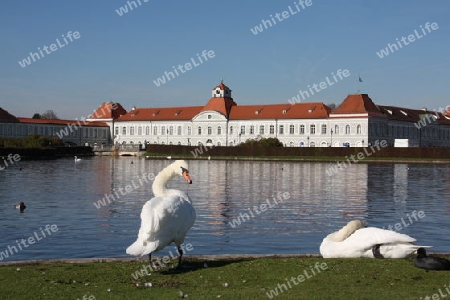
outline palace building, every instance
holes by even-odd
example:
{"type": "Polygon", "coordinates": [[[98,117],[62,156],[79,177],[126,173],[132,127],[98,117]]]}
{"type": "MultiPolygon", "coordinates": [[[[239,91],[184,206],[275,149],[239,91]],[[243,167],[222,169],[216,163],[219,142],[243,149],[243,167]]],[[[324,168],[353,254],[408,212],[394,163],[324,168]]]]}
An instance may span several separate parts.
{"type": "Polygon", "coordinates": [[[392,147],[395,139],[408,139],[411,145],[445,147],[450,146],[450,112],[431,112],[425,109],[421,110],[379,105],[374,104],[367,94],[356,94],[348,95],[337,109],[332,109],[321,102],[306,102],[293,105],[289,103],[281,104],[239,105],[233,100],[231,88],[221,83],[212,89],[211,99],[203,106],[192,106],[157,108],[135,108],[115,120],[113,136],[115,143],[136,144],[159,144],[225,146],[234,146],[249,139],[255,139],[273,137],[278,138],[286,147],[351,147],[366,146],[377,141],[385,140],[392,147]]]}
{"type": "Polygon", "coordinates": [[[22,118],[17,118],[0,108],[0,136],[13,137],[22,137],[33,134],[54,136],[78,145],[91,144],[139,144],[143,146],[150,144],[225,146],[234,146],[249,139],[277,138],[287,147],[364,147],[383,140],[393,147],[396,139],[408,140],[409,146],[432,147],[450,147],[450,110],[434,112],[424,109],[413,109],[375,104],[367,94],[352,94],[347,96],[337,108],[333,109],[321,102],[248,105],[238,105],[232,97],[232,90],[222,82],[212,89],[210,100],[203,106],[192,106],[153,108],[133,108],[127,112],[120,104],[109,102],[101,104],[94,113],[82,122],[77,120],[49,120],[22,118]]]}

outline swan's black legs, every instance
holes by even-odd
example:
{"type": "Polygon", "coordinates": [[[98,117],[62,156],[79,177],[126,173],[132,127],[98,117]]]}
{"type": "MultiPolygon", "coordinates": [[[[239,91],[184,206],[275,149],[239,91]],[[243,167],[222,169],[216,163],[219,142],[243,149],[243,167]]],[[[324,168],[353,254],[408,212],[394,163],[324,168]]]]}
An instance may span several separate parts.
{"type": "Polygon", "coordinates": [[[372,252],[374,256],[374,258],[381,258],[381,259],[385,257],[380,253],[380,248],[381,244],[377,244],[372,247],[372,252]]]}
{"type": "Polygon", "coordinates": [[[151,253],[149,253],[149,263],[151,266],[151,253]]]}
{"type": "Polygon", "coordinates": [[[178,264],[177,269],[180,269],[181,267],[182,258],[183,252],[180,246],[177,247],[179,253],[178,264]]]}

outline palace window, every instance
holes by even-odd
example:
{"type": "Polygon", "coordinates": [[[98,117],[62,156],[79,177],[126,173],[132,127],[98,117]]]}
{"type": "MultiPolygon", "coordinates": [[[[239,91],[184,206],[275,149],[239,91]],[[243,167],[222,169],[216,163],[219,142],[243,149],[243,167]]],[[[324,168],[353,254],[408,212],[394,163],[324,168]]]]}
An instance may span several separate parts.
{"type": "Polygon", "coordinates": [[[299,132],[301,134],[305,134],[305,125],[300,125],[299,132]]]}
{"type": "Polygon", "coordinates": [[[291,135],[294,134],[294,125],[290,125],[289,128],[289,132],[291,135]]]}
{"type": "Polygon", "coordinates": [[[269,129],[269,133],[272,134],[276,133],[275,132],[274,125],[270,125],[269,129]]]}
{"type": "Polygon", "coordinates": [[[315,124],[311,124],[310,127],[310,134],[312,135],[316,133],[316,131],[315,124]]]}

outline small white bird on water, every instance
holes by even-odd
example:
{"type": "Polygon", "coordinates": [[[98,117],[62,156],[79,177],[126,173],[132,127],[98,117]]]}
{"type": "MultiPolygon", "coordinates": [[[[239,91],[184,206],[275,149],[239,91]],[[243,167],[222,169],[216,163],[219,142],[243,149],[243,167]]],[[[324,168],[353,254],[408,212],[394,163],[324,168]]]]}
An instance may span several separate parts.
{"type": "Polygon", "coordinates": [[[414,254],[420,248],[430,248],[430,246],[419,246],[414,244],[415,239],[407,235],[388,230],[372,227],[364,227],[364,223],[359,220],[348,221],[348,224],[338,231],[330,234],[324,238],[320,246],[320,254],[325,258],[356,258],[360,257],[377,258],[405,258],[414,254]]]}
{"type": "Polygon", "coordinates": [[[79,162],[82,160],[76,156],[74,156],[74,160],[75,162],[79,162]]]}
{"type": "Polygon", "coordinates": [[[149,255],[149,261],[151,264],[151,254],[161,250],[173,242],[176,244],[179,254],[178,267],[180,269],[183,252],[181,248],[187,233],[194,223],[196,218],[196,213],[194,208],[188,195],[180,190],[172,189],[167,189],[167,184],[169,180],[178,175],[183,177],[189,184],[193,183],[189,176],[188,165],[184,160],[177,160],[164,169],[156,176],[152,187],[155,197],[148,201],[144,205],[141,214],[141,226],[139,231],[137,240],[125,250],[127,254],[138,256],[149,255]]]}

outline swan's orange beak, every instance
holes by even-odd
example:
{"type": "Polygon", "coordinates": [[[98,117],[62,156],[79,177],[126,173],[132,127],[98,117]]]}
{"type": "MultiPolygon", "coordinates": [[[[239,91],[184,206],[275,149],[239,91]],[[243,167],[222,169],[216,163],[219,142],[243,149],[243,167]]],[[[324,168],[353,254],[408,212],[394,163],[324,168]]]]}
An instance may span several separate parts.
{"type": "Polygon", "coordinates": [[[189,175],[189,172],[188,171],[184,169],[182,173],[182,174],[186,181],[190,184],[192,184],[192,181],[189,175]]]}

